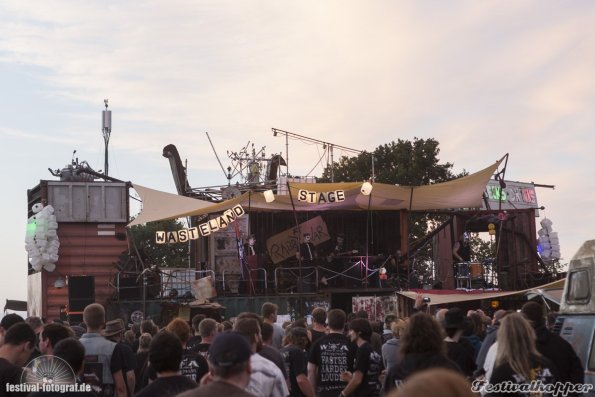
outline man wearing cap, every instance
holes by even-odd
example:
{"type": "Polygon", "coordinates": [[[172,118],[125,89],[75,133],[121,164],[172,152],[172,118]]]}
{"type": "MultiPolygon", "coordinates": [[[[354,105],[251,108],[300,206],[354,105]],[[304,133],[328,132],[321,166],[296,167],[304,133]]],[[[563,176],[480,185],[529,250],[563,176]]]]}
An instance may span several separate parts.
{"type": "Polygon", "coordinates": [[[254,397],[254,395],[249,393],[245,390],[250,382],[251,374],[251,368],[250,359],[252,355],[252,350],[248,342],[244,336],[237,332],[231,331],[218,334],[214,339],[209,348],[209,358],[211,381],[202,385],[198,388],[183,393],[178,397],[254,397]]]}
{"type": "MultiPolygon", "coordinates": [[[[156,370],[157,378],[151,383],[138,392],[134,397],[151,397],[155,396],[166,397],[178,395],[178,394],[198,387],[197,383],[185,376],[181,374],[180,365],[183,354],[183,348],[177,336],[168,331],[164,331],[157,334],[152,340],[150,345],[149,356],[150,366],[156,370]]],[[[220,395],[219,397],[225,397],[220,395]]]]}
{"type": "Polygon", "coordinates": [[[115,349],[119,350],[119,354],[122,359],[122,373],[126,384],[128,397],[134,394],[136,379],[135,375],[136,363],[136,358],[130,346],[122,341],[125,329],[123,320],[119,319],[115,319],[107,322],[106,327],[103,333],[106,339],[116,343],[115,349]]]}

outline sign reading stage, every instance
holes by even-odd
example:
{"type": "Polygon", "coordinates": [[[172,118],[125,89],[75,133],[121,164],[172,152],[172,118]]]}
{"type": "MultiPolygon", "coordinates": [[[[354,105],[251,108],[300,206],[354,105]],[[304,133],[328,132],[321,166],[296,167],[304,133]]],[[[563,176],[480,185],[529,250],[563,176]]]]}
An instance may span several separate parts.
{"type": "Polygon", "coordinates": [[[339,190],[327,192],[321,192],[309,191],[301,188],[298,192],[298,201],[303,202],[319,204],[333,203],[337,202],[341,202],[345,200],[345,194],[344,190],[339,190]]]}

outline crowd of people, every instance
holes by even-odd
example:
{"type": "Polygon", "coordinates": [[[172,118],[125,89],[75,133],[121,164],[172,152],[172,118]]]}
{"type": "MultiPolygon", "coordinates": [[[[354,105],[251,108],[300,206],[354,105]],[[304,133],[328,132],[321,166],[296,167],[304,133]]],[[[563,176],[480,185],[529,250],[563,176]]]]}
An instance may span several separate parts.
{"type": "Polygon", "coordinates": [[[161,329],[151,320],[134,323],[129,330],[121,319],[107,321],[104,306],[95,303],[85,307],[82,324],[72,325],[58,321],[45,324],[39,317],[23,318],[15,314],[4,315],[0,323],[0,396],[28,395],[21,391],[13,392],[3,385],[22,383],[31,367],[27,364],[40,357],[56,357],[68,363],[77,383],[91,386],[89,390],[61,394],[44,391],[31,392],[30,396],[49,396],[53,395],[139,397],[161,396],[206,397],[340,397],[415,396],[534,395],[524,388],[512,393],[492,386],[502,384],[532,384],[552,385],[556,382],[583,385],[584,372],[581,362],[568,342],[549,330],[543,306],[529,301],[518,311],[497,310],[491,318],[480,310],[464,311],[456,307],[429,312],[420,295],[415,304],[415,313],[406,319],[387,314],[384,324],[370,321],[367,312],[347,313],[340,309],[315,308],[311,314],[311,325],[302,319],[281,325],[277,323],[277,305],[264,303],[260,313],[244,312],[231,321],[218,322],[199,314],[189,321],[177,317],[161,329]]]}

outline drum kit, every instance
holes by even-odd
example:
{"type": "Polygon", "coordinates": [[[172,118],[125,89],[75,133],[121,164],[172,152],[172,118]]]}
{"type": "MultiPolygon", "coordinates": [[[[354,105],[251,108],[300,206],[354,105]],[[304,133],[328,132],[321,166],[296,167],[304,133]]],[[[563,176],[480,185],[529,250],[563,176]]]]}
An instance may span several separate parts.
{"type": "Polygon", "coordinates": [[[456,268],[457,272],[455,277],[457,289],[471,289],[475,285],[479,285],[479,288],[485,288],[487,285],[487,280],[488,272],[486,267],[490,263],[468,262],[461,262],[456,264],[456,268]]]}

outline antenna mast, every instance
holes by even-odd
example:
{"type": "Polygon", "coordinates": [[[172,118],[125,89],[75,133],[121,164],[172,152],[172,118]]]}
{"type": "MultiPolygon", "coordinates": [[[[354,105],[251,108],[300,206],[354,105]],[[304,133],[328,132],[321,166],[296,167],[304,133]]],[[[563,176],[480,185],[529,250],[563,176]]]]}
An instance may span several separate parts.
{"type": "Polygon", "coordinates": [[[102,111],[102,132],[105,145],[104,164],[104,175],[108,176],[108,169],[109,165],[108,158],[108,149],[109,141],[111,133],[111,112],[108,108],[108,99],[104,99],[105,109],[107,110],[102,111]]]}

